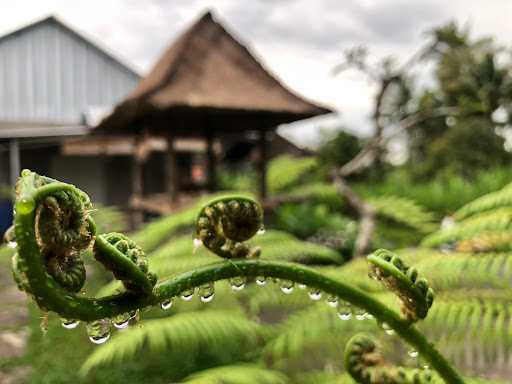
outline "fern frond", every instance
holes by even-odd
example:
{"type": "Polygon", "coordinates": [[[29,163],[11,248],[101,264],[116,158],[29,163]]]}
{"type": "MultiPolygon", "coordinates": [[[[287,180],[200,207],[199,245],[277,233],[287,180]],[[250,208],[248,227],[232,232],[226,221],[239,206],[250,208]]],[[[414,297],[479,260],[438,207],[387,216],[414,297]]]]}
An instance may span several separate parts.
{"type": "Polygon", "coordinates": [[[504,365],[512,355],[512,329],[510,325],[511,318],[510,301],[509,296],[493,300],[490,296],[484,299],[472,296],[472,290],[459,293],[458,298],[445,296],[433,307],[429,316],[420,326],[427,336],[437,340],[441,350],[453,359],[459,366],[476,367],[479,363],[483,366],[504,365]]]}
{"type": "MultiPolygon", "coordinates": [[[[147,254],[153,251],[162,243],[183,228],[192,227],[199,211],[206,203],[213,199],[226,195],[227,192],[204,196],[199,199],[192,205],[180,211],[158,219],[146,225],[131,236],[131,237],[147,254]]],[[[245,195],[250,196],[250,194],[245,195]]]]}
{"type": "Polygon", "coordinates": [[[297,158],[286,155],[284,155],[273,159],[269,164],[267,174],[267,180],[269,191],[272,193],[283,191],[293,185],[298,183],[305,175],[313,170],[317,165],[317,159],[313,157],[309,157],[297,158]]]}
{"type": "Polygon", "coordinates": [[[438,292],[456,289],[475,288],[482,288],[505,289],[509,288],[509,282],[512,277],[512,253],[491,253],[483,254],[447,253],[431,251],[413,252],[399,252],[399,254],[409,263],[413,263],[420,273],[426,276],[434,289],[438,292]],[[413,260],[409,261],[411,255],[413,260]]]}
{"type": "Polygon", "coordinates": [[[233,364],[209,369],[198,372],[190,376],[184,380],[184,383],[191,384],[283,384],[288,383],[287,377],[281,372],[269,369],[260,365],[250,364],[233,364]]]}
{"type": "Polygon", "coordinates": [[[269,328],[247,319],[238,312],[226,311],[203,311],[199,314],[194,312],[181,313],[167,318],[145,321],[143,327],[134,327],[124,332],[116,333],[108,343],[101,346],[92,353],[84,363],[81,369],[81,374],[85,375],[96,367],[132,359],[146,347],[150,353],[158,353],[175,354],[183,358],[188,355],[192,355],[201,350],[208,350],[214,353],[222,354],[228,351],[251,351],[264,341],[271,333],[269,328]]]}
{"type": "Polygon", "coordinates": [[[296,198],[299,200],[303,200],[313,204],[323,204],[334,210],[341,210],[344,204],[343,198],[337,190],[334,184],[330,183],[325,183],[318,182],[314,183],[309,183],[296,186],[291,190],[285,193],[286,195],[292,198],[296,198]]]}
{"type": "Polygon", "coordinates": [[[512,226],[512,207],[503,207],[495,210],[483,212],[470,217],[463,221],[448,229],[442,229],[425,237],[421,243],[421,246],[430,248],[462,240],[469,239],[484,233],[509,231],[512,226]]]}
{"type": "Polygon", "coordinates": [[[503,207],[508,207],[512,206],[512,183],[497,191],[486,194],[472,201],[461,208],[453,215],[456,220],[461,220],[473,215],[479,213],[503,207]]]}
{"type": "Polygon", "coordinates": [[[329,307],[322,302],[290,315],[279,327],[278,336],[270,341],[265,348],[265,353],[274,360],[289,359],[299,359],[303,357],[306,351],[310,351],[315,348],[322,351],[322,361],[324,362],[330,358],[341,359],[341,348],[354,331],[363,331],[376,330],[377,328],[375,321],[359,320],[352,320],[346,321],[342,320],[338,317],[335,309],[329,307]]]}
{"type": "Polygon", "coordinates": [[[320,265],[342,265],[345,259],[336,251],[330,248],[317,244],[297,239],[291,235],[283,232],[273,231],[268,231],[264,235],[256,237],[248,243],[252,245],[261,247],[262,251],[261,257],[265,259],[293,261],[305,264],[320,265]]]}
{"type": "Polygon", "coordinates": [[[366,200],[375,210],[378,216],[389,219],[397,223],[402,224],[422,232],[428,232],[434,229],[435,225],[433,224],[434,216],[432,213],[427,211],[421,206],[412,200],[407,198],[395,196],[383,196],[379,197],[372,197],[366,200]]]}

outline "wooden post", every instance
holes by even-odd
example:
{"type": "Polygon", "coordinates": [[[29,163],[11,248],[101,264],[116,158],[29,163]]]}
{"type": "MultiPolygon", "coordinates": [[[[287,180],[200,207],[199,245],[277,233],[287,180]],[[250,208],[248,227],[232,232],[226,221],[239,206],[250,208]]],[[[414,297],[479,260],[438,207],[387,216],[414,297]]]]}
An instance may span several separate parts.
{"type": "MultiPolygon", "coordinates": [[[[134,148],[132,158],[132,194],[131,198],[136,204],[140,204],[140,201],[143,196],[144,192],[143,171],[143,167],[144,159],[141,146],[143,145],[143,139],[141,134],[136,134],[134,138],[134,148]]],[[[144,217],[142,210],[138,208],[134,208],[132,216],[132,227],[137,228],[143,223],[144,217]]]]}
{"type": "Polygon", "coordinates": [[[215,135],[215,131],[212,129],[206,132],[206,138],[207,148],[206,153],[207,159],[206,157],[207,163],[207,175],[208,179],[207,180],[208,188],[210,192],[216,192],[216,155],[213,148],[214,141],[215,135]]]}
{"type": "Polygon", "coordinates": [[[17,139],[11,139],[9,142],[9,153],[10,175],[10,184],[14,187],[21,172],[20,167],[20,152],[19,143],[17,139]]]}
{"type": "Polygon", "coordinates": [[[171,202],[176,202],[177,200],[179,188],[178,182],[176,153],[174,145],[175,136],[171,131],[167,136],[167,152],[166,171],[167,187],[167,191],[169,198],[171,202]]]}
{"type": "Polygon", "coordinates": [[[266,172],[267,168],[267,146],[266,131],[262,129],[259,132],[259,139],[258,143],[259,151],[258,165],[259,183],[259,196],[262,201],[266,200],[267,194],[266,172]]]}

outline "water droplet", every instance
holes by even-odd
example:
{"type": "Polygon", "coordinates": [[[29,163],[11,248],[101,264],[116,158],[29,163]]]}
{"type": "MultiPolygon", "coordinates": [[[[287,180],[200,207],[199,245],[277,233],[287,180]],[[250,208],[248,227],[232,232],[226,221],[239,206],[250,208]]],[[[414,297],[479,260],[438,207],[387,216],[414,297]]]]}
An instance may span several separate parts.
{"type": "Polygon", "coordinates": [[[281,290],[284,294],[290,294],[293,292],[294,288],[294,284],[292,281],[284,280],[280,282],[280,286],[281,290]]]}
{"type": "Polygon", "coordinates": [[[303,284],[299,284],[296,286],[300,289],[306,289],[307,287],[307,285],[303,284]]]}
{"type": "Polygon", "coordinates": [[[233,291],[241,291],[245,286],[246,282],[246,278],[244,277],[235,277],[230,279],[230,284],[233,291]]]}
{"type": "Polygon", "coordinates": [[[193,241],[193,253],[194,253],[201,247],[202,243],[202,241],[200,239],[196,238],[193,241]]]}
{"type": "Polygon", "coordinates": [[[367,312],[365,316],[367,320],[371,320],[375,318],[374,317],[372,314],[368,313],[367,312]]]}
{"type": "Polygon", "coordinates": [[[344,321],[350,320],[352,316],[352,312],[350,306],[346,305],[343,305],[338,308],[338,312],[337,313],[339,318],[344,321]]]}
{"type": "Polygon", "coordinates": [[[330,295],[327,299],[326,301],[329,306],[333,308],[337,308],[338,304],[338,298],[336,296],[330,295]]]}
{"type": "Polygon", "coordinates": [[[202,296],[200,298],[201,302],[206,303],[207,303],[211,302],[214,298],[215,294],[212,292],[211,294],[202,296]]]}
{"type": "Polygon", "coordinates": [[[314,289],[309,292],[309,296],[311,300],[317,301],[321,299],[322,295],[322,292],[320,290],[314,289]]]}
{"type": "Polygon", "coordinates": [[[115,328],[120,329],[124,329],[128,327],[130,319],[130,314],[128,313],[124,313],[126,314],[121,314],[113,318],[113,321],[112,321],[115,328]]]}
{"type": "Polygon", "coordinates": [[[418,352],[415,350],[410,350],[409,352],[408,350],[408,354],[411,358],[415,358],[418,357],[418,352]]]}
{"type": "Polygon", "coordinates": [[[394,335],[395,333],[395,332],[388,324],[384,322],[381,326],[384,331],[387,335],[394,335]]]}
{"type": "Polygon", "coordinates": [[[261,227],[257,232],[256,234],[259,235],[261,235],[265,234],[266,231],[264,227],[261,227]]]}
{"type": "Polygon", "coordinates": [[[256,284],[260,286],[265,286],[267,283],[267,281],[265,277],[264,276],[260,276],[256,278],[256,284]]]}
{"type": "Polygon", "coordinates": [[[167,310],[171,308],[173,304],[173,300],[171,299],[167,299],[169,300],[166,300],[161,303],[161,307],[163,310],[167,310]]]}
{"type": "Polygon", "coordinates": [[[78,326],[80,322],[77,320],[75,320],[61,319],[61,324],[63,328],[68,329],[74,329],[78,326]]]}
{"type": "Polygon", "coordinates": [[[102,344],[106,342],[110,337],[110,333],[108,333],[102,336],[89,336],[90,341],[94,343],[95,344],[102,344]]]}
{"type": "Polygon", "coordinates": [[[355,318],[360,321],[368,319],[367,318],[367,314],[363,309],[357,308],[355,312],[355,318]]]}
{"type": "Polygon", "coordinates": [[[180,298],[184,301],[188,301],[192,300],[194,293],[194,288],[186,290],[181,293],[180,298]]]}
{"type": "Polygon", "coordinates": [[[101,319],[103,320],[98,320],[88,323],[86,326],[87,331],[90,341],[95,344],[102,344],[106,342],[110,337],[110,320],[106,319],[101,319]]]}
{"type": "Polygon", "coordinates": [[[214,285],[213,283],[209,283],[204,285],[199,288],[199,294],[201,302],[206,303],[208,303],[212,301],[215,295],[215,290],[214,285]]]}

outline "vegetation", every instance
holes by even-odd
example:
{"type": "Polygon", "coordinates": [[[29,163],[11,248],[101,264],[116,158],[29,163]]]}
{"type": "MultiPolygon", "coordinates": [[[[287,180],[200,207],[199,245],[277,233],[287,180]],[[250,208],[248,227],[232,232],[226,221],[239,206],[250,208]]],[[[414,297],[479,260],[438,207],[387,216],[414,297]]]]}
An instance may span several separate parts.
{"type": "Polygon", "coordinates": [[[267,183],[271,194],[263,209],[254,201],[255,177],[253,172],[221,172],[219,185],[226,191],[197,200],[192,206],[156,220],[127,236],[124,217],[117,210],[103,206],[94,211],[86,195],[75,187],[25,171],[19,183],[16,201],[16,231],[17,255],[12,248],[0,247],[0,261],[5,265],[13,258],[16,283],[37,302],[30,305],[31,340],[24,357],[1,363],[5,366],[32,365],[33,371],[27,383],[263,383],[501,383],[493,378],[507,378],[512,358],[510,283],[512,276],[512,172],[507,168],[511,155],[505,144],[512,102],[511,67],[491,39],[473,40],[468,32],[450,24],[431,31],[428,43],[402,67],[389,60],[375,67],[368,66],[364,49],[350,50],[344,64],[368,74],[377,84],[372,120],[376,135],[362,141],[341,130],[325,141],[317,154],[300,158],[281,156],[270,161],[267,183]],[[410,159],[398,167],[387,162],[387,143],[396,136],[405,141],[410,159]],[[415,87],[410,68],[427,60],[433,65],[434,84],[426,88],[415,87]],[[49,319],[45,336],[40,332],[41,309],[49,319]]]}
{"type": "MultiPolygon", "coordinates": [[[[309,296],[316,302],[325,291],[331,306],[339,306],[341,301],[340,317],[347,316],[346,308],[353,305],[358,307],[362,318],[374,317],[418,350],[447,383],[463,383],[462,379],[448,363],[411,323],[425,318],[434,299],[433,292],[424,279],[419,278],[416,270],[407,266],[399,257],[387,251],[379,251],[371,255],[368,260],[372,265],[372,275],[397,295],[403,304],[400,316],[361,290],[296,264],[253,259],[260,255],[261,249],[244,243],[256,234],[262,227],[262,211],[258,204],[248,198],[233,196],[215,199],[201,209],[196,220],[196,236],[207,249],[229,261],[204,265],[156,284],[156,274],[149,270],[143,251],[128,237],[116,233],[98,234],[93,220],[88,214],[90,203],[87,195],[73,186],[52,180],[25,170],[18,181],[14,233],[18,251],[13,257],[13,273],[19,288],[31,296],[40,308],[57,313],[62,319],[64,328],[75,328],[79,320],[88,322],[86,326],[89,338],[94,344],[102,344],[109,339],[111,322],[118,328],[125,328],[141,309],[158,304],[164,309],[170,308],[176,295],[188,302],[197,288],[202,302],[209,302],[215,295],[214,281],[228,279],[233,290],[241,290],[250,278],[263,285],[269,278],[276,279],[283,293],[292,293],[295,284],[302,284],[310,288],[309,296]],[[86,281],[81,255],[92,243],[95,257],[124,284],[123,292],[97,299],[77,296],[86,281]]],[[[174,346],[182,353],[196,354],[205,347],[239,352],[244,348],[265,341],[272,333],[256,323],[225,313],[201,313],[201,320],[195,315],[185,314],[165,319],[149,321],[145,328],[126,334],[121,333],[105,347],[93,353],[81,369],[84,374],[99,365],[133,356],[144,346],[157,353],[174,346]]],[[[361,381],[350,367],[354,364],[366,364],[366,359],[361,357],[360,363],[348,358],[346,368],[355,380],[361,381]]],[[[214,376],[220,374],[218,369],[209,372],[214,376]]],[[[428,374],[424,382],[431,381],[428,374]]],[[[247,369],[240,372],[254,372],[247,369]]]]}

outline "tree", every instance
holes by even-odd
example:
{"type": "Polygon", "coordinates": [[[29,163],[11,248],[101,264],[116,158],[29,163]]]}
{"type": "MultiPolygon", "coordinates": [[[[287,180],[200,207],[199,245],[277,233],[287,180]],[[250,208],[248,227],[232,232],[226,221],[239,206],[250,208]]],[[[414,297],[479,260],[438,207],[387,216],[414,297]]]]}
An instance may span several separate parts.
{"type": "Polygon", "coordinates": [[[417,98],[416,107],[417,111],[428,111],[442,106],[452,108],[456,111],[456,116],[427,120],[410,129],[410,166],[414,173],[421,177],[432,177],[440,173],[455,172],[470,177],[473,172],[483,168],[507,164],[512,158],[504,147],[504,139],[498,135],[496,128],[505,126],[511,121],[512,101],[512,66],[510,62],[499,64],[499,60],[502,50],[489,38],[474,40],[470,39],[468,30],[460,29],[454,22],[430,31],[431,41],[425,50],[424,59],[433,59],[435,64],[434,75],[435,85],[423,91],[417,98]],[[503,116],[498,120],[494,117],[497,111],[501,111],[503,116]]]}

